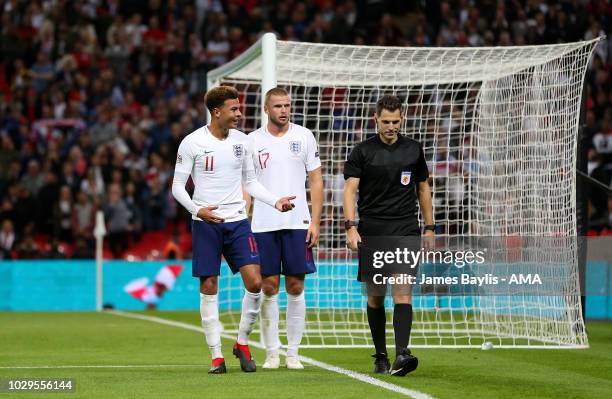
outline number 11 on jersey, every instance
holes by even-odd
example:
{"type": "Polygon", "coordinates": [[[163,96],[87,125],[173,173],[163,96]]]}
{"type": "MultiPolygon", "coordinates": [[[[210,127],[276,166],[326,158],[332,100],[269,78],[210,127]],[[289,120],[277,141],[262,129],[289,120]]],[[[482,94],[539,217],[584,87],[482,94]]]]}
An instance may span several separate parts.
{"type": "Polygon", "coordinates": [[[214,168],[214,156],[210,155],[212,156],[205,156],[204,161],[204,168],[206,172],[212,172],[214,168]]]}

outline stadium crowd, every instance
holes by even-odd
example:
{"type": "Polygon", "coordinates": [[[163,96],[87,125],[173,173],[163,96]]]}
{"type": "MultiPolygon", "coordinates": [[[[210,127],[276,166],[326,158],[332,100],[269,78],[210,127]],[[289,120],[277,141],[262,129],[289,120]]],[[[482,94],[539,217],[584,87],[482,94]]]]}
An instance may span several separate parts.
{"type": "MultiPolygon", "coordinates": [[[[475,46],[543,44],[583,40],[610,33],[612,6],[607,0],[489,0],[429,1],[373,0],[192,0],[85,0],[0,0],[0,258],[87,258],[93,256],[93,231],[96,209],[104,210],[110,248],[114,257],[119,257],[148,231],[167,231],[189,218],[171,196],[170,189],[177,149],[182,137],[205,123],[203,95],[206,85],[206,72],[236,57],[266,32],[275,32],[281,39],[330,43],[409,46],[475,46]]],[[[588,174],[607,185],[612,181],[612,40],[598,44],[588,72],[584,134],[588,149],[588,174]]],[[[589,189],[592,232],[612,232],[612,199],[603,190],[589,189]]]]}

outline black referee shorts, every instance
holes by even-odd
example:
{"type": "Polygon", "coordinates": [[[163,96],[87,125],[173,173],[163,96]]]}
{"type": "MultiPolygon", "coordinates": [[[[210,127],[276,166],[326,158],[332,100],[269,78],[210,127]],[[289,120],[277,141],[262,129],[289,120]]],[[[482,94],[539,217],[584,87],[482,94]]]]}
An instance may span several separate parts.
{"type": "MultiPolygon", "coordinates": [[[[362,239],[362,244],[367,246],[367,236],[391,236],[402,237],[406,236],[417,237],[421,237],[421,233],[418,222],[410,220],[401,220],[397,221],[393,220],[386,220],[366,218],[359,220],[358,231],[362,239]]],[[[361,256],[359,256],[359,264],[357,276],[357,280],[361,282],[361,256]]],[[[419,247],[411,248],[417,252],[420,248],[420,244],[419,247]]]]}

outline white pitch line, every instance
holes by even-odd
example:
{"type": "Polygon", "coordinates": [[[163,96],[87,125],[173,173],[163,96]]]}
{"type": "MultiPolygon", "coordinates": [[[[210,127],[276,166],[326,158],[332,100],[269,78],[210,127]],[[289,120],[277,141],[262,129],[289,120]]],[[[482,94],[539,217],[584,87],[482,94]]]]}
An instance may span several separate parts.
{"type": "MultiPolygon", "coordinates": [[[[419,391],[413,390],[383,381],[365,374],[339,367],[300,355],[302,362],[333,372],[338,373],[371,385],[375,386],[416,399],[435,399],[431,396],[419,391]]],[[[191,324],[174,321],[157,317],[112,310],[104,312],[123,317],[131,318],[153,322],[160,324],[176,327],[203,333],[203,329],[197,326],[191,324]]],[[[256,342],[250,342],[249,345],[260,349],[265,349],[264,346],[256,342]]],[[[224,338],[232,340],[236,337],[225,334],[221,334],[224,338]]],[[[279,351],[284,355],[283,350],[279,351]]]]}
{"type": "Polygon", "coordinates": [[[175,367],[180,368],[200,368],[204,367],[203,365],[191,364],[155,364],[153,365],[60,365],[52,366],[54,365],[32,366],[0,366],[0,369],[82,369],[94,369],[117,368],[171,368],[175,367]]]}

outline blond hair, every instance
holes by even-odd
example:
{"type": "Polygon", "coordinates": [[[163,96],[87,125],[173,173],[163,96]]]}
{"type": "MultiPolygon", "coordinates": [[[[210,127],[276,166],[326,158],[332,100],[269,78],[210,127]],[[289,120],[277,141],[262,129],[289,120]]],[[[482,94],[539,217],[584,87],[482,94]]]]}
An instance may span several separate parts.
{"type": "Polygon", "coordinates": [[[267,104],[272,96],[289,96],[289,93],[283,88],[279,87],[275,87],[267,91],[265,95],[265,103],[267,104]]]}

